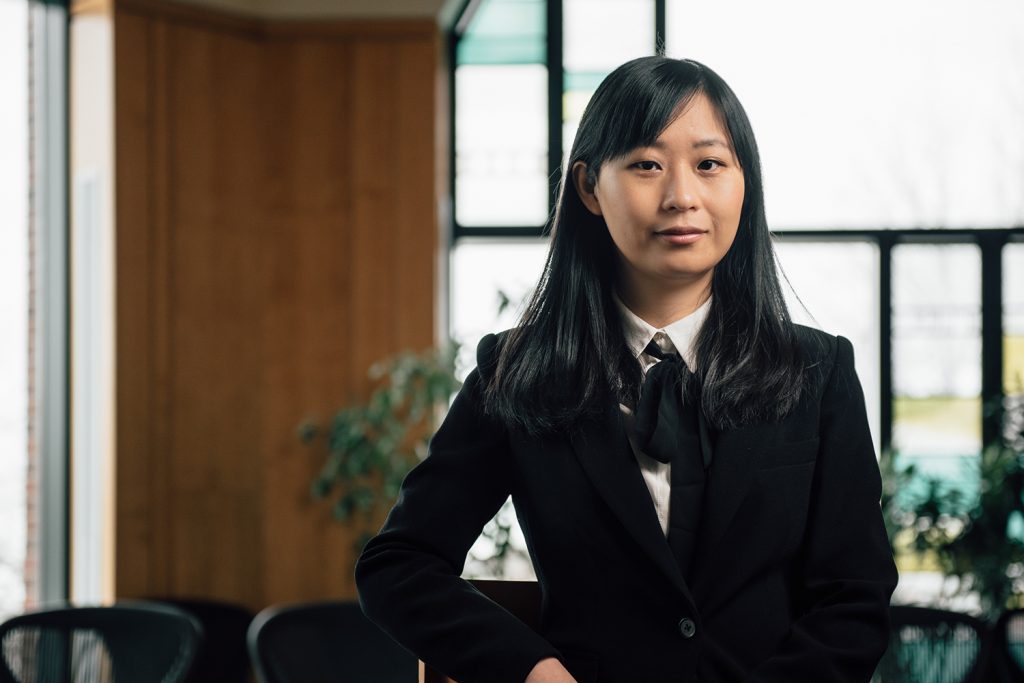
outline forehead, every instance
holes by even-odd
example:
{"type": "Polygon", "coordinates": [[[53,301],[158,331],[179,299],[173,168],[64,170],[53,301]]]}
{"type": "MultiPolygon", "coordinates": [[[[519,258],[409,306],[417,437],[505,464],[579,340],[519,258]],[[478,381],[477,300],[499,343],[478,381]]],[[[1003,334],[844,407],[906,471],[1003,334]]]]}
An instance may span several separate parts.
{"type": "Polygon", "coordinates": [[[680,145],[696,148],[723,147],[731,151],[732,145],[722,114],[703,93],[697,93],[688,101],[681,104],[667,125],[652,143],[653,147],[675,146],[680,145]]]}

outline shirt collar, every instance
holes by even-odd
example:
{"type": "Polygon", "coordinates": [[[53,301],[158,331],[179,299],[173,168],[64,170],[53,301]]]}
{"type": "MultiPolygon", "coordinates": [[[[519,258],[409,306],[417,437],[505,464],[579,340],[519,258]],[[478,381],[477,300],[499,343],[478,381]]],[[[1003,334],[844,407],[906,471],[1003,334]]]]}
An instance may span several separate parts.
{"type": "Polygon", "coordinates": [[[658,334],[657,342],[662,351],[667,352],[679,351],[682,359],[692,371],[695,366],[695,348],[694,341],[710,309],[711,297],[690,314],[661,328],[655,328],[631,311],[613,291],[613,297],[620,314],[626,341],[634,356],[639,357],[650,342],[658,334]]]}

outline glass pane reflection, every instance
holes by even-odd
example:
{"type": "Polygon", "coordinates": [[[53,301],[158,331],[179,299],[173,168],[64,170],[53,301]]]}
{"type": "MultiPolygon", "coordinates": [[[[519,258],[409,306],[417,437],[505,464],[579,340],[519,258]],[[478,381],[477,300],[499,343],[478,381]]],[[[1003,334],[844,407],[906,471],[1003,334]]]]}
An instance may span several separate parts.
{"type": "Polygon", "coordinates": [[[893,379],[894,405],[893,443],[901,463],[915,463],[922,474],[937,477],[963,492],[969,502],[977,493],[977,475],[974,462],[981,450],[981,377],[980,252],[975,245],[898,245],[892,251],[893,295],[893,379]]]}
{"type": "Polygon", "coordinates": [[[730,84],[742,101],[757,134],[769,189],[769,217],[773,226],[790,228],[839,227],[1009,227],[1024,224],[1024,126],[1020,125],[1024,95],[1024,3],[1001,0],[906,0],[902,2],[871,0],[842,5],[804,0],[693,2],[666,0],[667,54],[704,61],[730,84]],[[729,26],[727,41],[720,31],[700,29],[729,26]]]}
{"type": "Polygon", "coordinates": [[[563,62],[565,73],[563,107],[563,156],[567,159],[583,110],[602,79],[617,66],[636,57],[653,54],[655,49],[653,0],[563,0],[563,62]]]}
{"type": "Polygon", "coordinates": [[[1003,279],[1003,307],[1004,391],[1007,396],[1024,394],[1024,243],[1012,243],[1004,246],[1002,267],[1003,279]]]}
{"type": "Polygon", "coordinates": [[[879,444],[880,409],[878,304],[879,252],[876,244],[867,242],[817,242],[790,240],[779,240],[775,246],[784,276],[783,287],[793,321],[849,338],[853,344],[857,372],[864,391],[872,437],[877,451],[879,444]]]}
{"type": "MultiPolygon", "coordinates": [[[[450,289],[452,337],[461,344],[456,371],[463,380],[476,363],[475,351],[477,343],[484,334],[503,330],[514,326],[523,306],[539,279],[548,250],[548,241],[526,240],[462,239],[451,252],[451,285],[450,289]]],[[[523,535],[509,499],[485,528],[491,537],[481,535],[470,550],[463,574],[466,578],[503,578],[509,580],[535,580],[523,535]],[[509,548],[503,563],[495,560],[496,547],[491,539],[499,527],[508,534],[509,548]]]]}
{"type": "Polygon", "coordinates": [[[0,85],[5,104],[0,109],[0,224],[0,326],[4,333],[0,339],[0,375],[5,379],[0,385],[0,530],[0,621],[25,610],[38,596],[26,586],[38,584],[37,562],[26,565],[26,551],[29,541],[29,505],[40,505],[39,493],[30,501],[27,495],[26,476],[30,469],[29,416],[31,408],[28,379],[31,371],[29,352],[30,322],[29,300],[35,293],[29,290],[29,160],[29,85],[28,2],[0,2],[0,85]]]}
{"type": "Polygon", "coordinates": [[[456,125],[456,219],[462,226],[539,226],[544,224],[548,216],[547,83],[547,67],[535,64],[518,65],[473,65],[457,67],[455,74],[457,108],[456,125]]]}
{"type": "Polygon", "coordinates": [[[457,370],[460,377],[464,377],[475,365],[476,344],[484,334],[508,329],[514,325],[523,305],[539,279],[548,249],[548,241],[478,240],[462,239],[451,252],[451,285],[450,292],[452,337],[461,344],[457,370]],[[499,312],[504,302],[504,310],[499,312]]]}

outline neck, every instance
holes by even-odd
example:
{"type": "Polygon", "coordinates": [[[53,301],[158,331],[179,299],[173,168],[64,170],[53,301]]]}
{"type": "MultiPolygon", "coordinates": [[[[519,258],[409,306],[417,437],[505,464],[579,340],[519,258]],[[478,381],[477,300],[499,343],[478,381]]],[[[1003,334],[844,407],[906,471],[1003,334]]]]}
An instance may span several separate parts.
{"type": "Polygon", "coordinates": [[[707,301],[711,294],[711,273],[704,278],[668,287],[662,282],[640,282],[623,279],[617,287],[617,293],[624,304],[636,315],[655,328],[662,328],[689,315],[707,301]]]}

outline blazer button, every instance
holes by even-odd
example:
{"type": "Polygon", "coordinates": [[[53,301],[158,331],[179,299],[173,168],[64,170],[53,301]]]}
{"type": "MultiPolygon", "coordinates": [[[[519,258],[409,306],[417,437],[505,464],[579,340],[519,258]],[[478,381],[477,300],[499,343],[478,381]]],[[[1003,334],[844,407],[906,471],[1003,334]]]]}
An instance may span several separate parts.
{"type": "Polygon", "coordinates": [[[682,618],[678,624],[679,630],[682,636],[687,639],[691,638],[695,635],[696,629],[695,622],[689,618],[682,618]]]}

